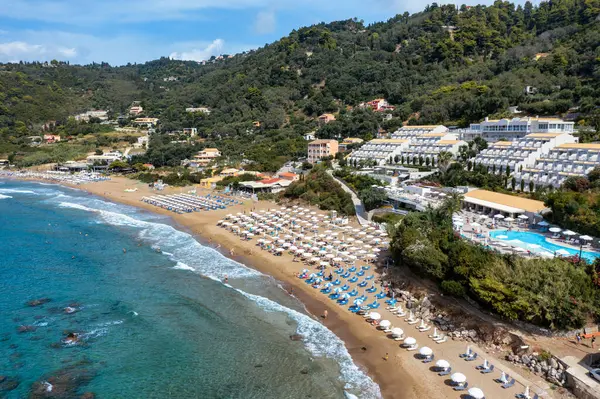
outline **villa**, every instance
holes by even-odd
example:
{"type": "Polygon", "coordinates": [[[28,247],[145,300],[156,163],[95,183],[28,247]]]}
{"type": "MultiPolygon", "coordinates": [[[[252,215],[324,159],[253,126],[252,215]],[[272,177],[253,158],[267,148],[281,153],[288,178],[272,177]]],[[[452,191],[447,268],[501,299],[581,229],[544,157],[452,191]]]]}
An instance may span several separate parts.
{"type": "Polygon", "coordinates": [[[336,117],[332,114],[323,114],[319,116],[319,122],[322,123],[326,124],[332,121],[336,121],[336,117]]]}
{"type": "Polygon", "coordinates": [[[205,167],[210,163],[214,161],[222,155],[219,150],[215,148],[206,148],[195,155],[191,160],[186,162],[192,167],[205,167]]]}
{"type": "Polygon", "coordinates": [[[156,126],[158,124],[159,120],[158,118],[137,118],[133,121],[133,125],[149,127],[148,128],[156,126]]]}
{"type": "Polygon", "coordinates": [[[316,140],[308,143],[308,162],[313,164],[316,163],[322,159],[331,156],[335,156],[338,152],[339,148],[337,140],[316,140]]]}

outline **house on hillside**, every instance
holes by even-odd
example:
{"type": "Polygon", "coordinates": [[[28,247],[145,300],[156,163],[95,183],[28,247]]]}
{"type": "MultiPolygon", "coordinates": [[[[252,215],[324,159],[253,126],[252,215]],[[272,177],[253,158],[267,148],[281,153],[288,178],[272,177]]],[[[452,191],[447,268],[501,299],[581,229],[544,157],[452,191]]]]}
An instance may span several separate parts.
{"type": "Polygon", "coordinates": [[[183,128],[183,134],[192,138],[196,136],[197,136],[197,128],[183,128]]]}
{"type": "Polygon", "coordinates": [[[336,117],[332,114],[328,113],[327,114],[323,114],[318,117],[320,123],[326,124],[332,121],[336,121],[336,117]]]}
{"type": "Polygon", "coordinates": [[[44,142],[48,144],[60,142],[61,141],[61,137],[59,135],[55,135],[47,134],[43,136],[43,138],[44,142]]]}
{"type": "Polygon", "coordinates": [[[279,173],[278,176],[281,179],[286,180],[295,181],[299,180],[299,175],[296,174],[291,172],[281,172],[283,173],[279,173]]]}
{"type": "Polygon", "coordinates": [[[309,133],[308,133],[304,135],[304,139],[307,141],[312,141],[316,139],[315,133],[314,131],[309,133]]]}
{"type": "Polygon", "coordinates": [[[150,128],[155,126],[159,123],[159,119],[157,118],[136,118],[133,122],[133,124],[137,126],[150,128]]]}
{"type": "Polygon", "coordinates": [[[387,100],[383,99],[373,99],[375,100],[367,101],[369,102],[359,104],[360,109],[361,108],[367,108],[371,109],[376,112],[392,111],[395,110],[395,107],[390,105],[387,100]]]}
{"type": "Polygon", "coordinates": [[[194,167],[198,168],[207,166],[210,163],[214,161],[222,155],[219,150],[215,148],[207,148],[197,153],[191,160],[185,160],[181,163],[194,167]]]}

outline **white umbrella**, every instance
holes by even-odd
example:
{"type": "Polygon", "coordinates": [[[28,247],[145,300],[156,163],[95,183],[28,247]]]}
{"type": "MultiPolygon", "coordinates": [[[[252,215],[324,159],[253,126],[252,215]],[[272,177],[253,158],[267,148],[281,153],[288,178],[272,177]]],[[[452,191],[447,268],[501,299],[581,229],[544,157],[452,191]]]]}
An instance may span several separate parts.
{"type": "Polygon", "coordinates": [[[417,342],[415,338],[411,337],[407,337],[404,341],[404,344],[409,345],[413,345],[417,342]]]}
{"type": "Polygon", "coordinates": [[[530,398],[530,387],[528,386],[526,386],[523,395],[524,398],[530,398]]]}
{"type": "Polygon", "coordinates": [[[393,328],[391,332],[393,336],[397,336],[398,337],[403,335],[404,331],[400,328],[396,327],[397,328],[393,328]]]}
{"type": "Polygon", "coordinates": [[[470,224],[472,225],[470,226],[475,227],[479,227],[482,225],[479,223],[475,222],[470,224]]]}
{"type": "Polygon", "coordinates": [[[529,217],[523,214],[519,215],[518,218],[522,220],[526,220],[530,218],[529,217]]]}
{"type": "Polygon", "coordinates": [[[478,388],[474,387],[468,390],[468,393],[472,398],[477,399],[482,399],[484,398],[484,394],[482,390],[478,388]]]}
{"type": "Polygon", "coordinates": [[[557,233],[563,230],[557,227],[553,227],[549,229],[550,232],[557,233]]]}
{"type": "Polygon", "coordinates": [[[438,360],[435,364],[436,367],[443,369],[446,369],[451,366],[450,365],[448,361],[444,360],[438,360]]]}
{"type": "Polygon", "coordinates": [[[383,328],[387,328],[391,326],[391,322],[388,320],[383,320],[380,322],[380,326],[383,328]]]}
{"type": "Polygon", "coordinates": [[[570,236],[578,234],[570,230],[565,230],[564,232],[563,230],[563,235],[570,236]]]}
{"type": "Polygon", "coordinates": [[[538,223],[538,226],[540,226],[544,227],[549,225],[550,224],[545,221],[542,221],[538,223]]]}
{"type": "Polygon", "coordinates": [[[456,383],[460,384],[466,382],[466,377],[464,374],[460,373],[455,373],[451,375],[451,380],[456,383]]]}
{"type": "Polygon", "coordinates": [[[495,217],[493,218],[498,219],[504,219],[504,216],[501,214],[497,214],[493,216],[495,217]]]}
{"type": "Polygon", "coordinates": [[[515,221],[515,219],[511,217],[507,217],[509,218],[505,218],[506,223],[507,222],[511,222],[515,221]]]}
{"type": "Polygon", "coordinates": [[[284,252],[285,251],[284,248],[277,248],[276,251],[279,252],[284,252]]]}
{"type": "Polygon", "coordinates": [[[419,351],[419,353],[423,356],[429,356],[433,354],[433,350],[431,348],[427,347],[422,347],[419,351]]]}
{"type": "Polygon", "coordinates": [[[586,241],[590,241],[593,240],[593,237],[586,235],[582,236],[579,237],[579,238],[586,241]]]}
{"type": "Polygon", "coordinates": [[[324,262],[320,262],[320,266],[324,266],[325,267],[329,266],[329,263],[327,262],[322,261],[324,262]]]}
{"type": "Polygon", "coordinates": [[[372,312],[369,317],[370,318],[373,320],[377,320],[381,319],[381,315],[380,314],[376,312],[372,312]]]}

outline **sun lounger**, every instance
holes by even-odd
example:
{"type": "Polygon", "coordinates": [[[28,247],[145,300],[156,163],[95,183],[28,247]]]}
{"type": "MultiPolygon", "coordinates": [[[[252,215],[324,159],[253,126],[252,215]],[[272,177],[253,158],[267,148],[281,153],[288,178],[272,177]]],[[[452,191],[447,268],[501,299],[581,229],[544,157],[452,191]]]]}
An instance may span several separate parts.
{"type": "Polygon", "coordinates": [[[406,316],[406,312],[404,311],[397,311],[396,314],[398,317],[402,317],[406,316]]]}
{"type": "Polygon", "coordinates": [[[439,376],[446,376],[451,374],[452,370],[451,366],[450,368],[449,366],[447,369],[438,373],[439,376]]]}
{"type": "Polygon", "coordinates": [[[514,378],[509,381],[509,382],[502,385],[502,388],[505,389],[511,388],[516,382],[516,380],[514,378]]]}
{"type": "Polygon", "coordinates": [[[405,338],[403,334],[402,336],[396,337],[393,339],[396,341],[403,341],[405,338]]]}
{"type": "Polygon", "coordinates": [[[374,275],[369,275],[371,276],[366,277],[366,280],[370,280],[374,279],[374,275]]]}
{"type": "Polygon", "coordinates": [[[351,282],[349,283],[354,283],[358,281],[358,277],[355,276],[353,277],[347,281],[351,282]]]}
{"type": "Polygon", "coordinates": [[[430,330],[431,328],[431,326],[427,326],[422,328],[420,327],[417,329],[421,332],[425,332],[430,330]]]}
{"type": "Polygon", "coordinates": [[[357,276],[361,277],[365,275],[365,272],[364,271],[360,271],[356,273],[356,277],[357,276]]]}
{"type": "Polygon", "coordinates": [[[430,363],[434,360],[434,356],[432,353],[432,355],[422,361],[424,363],[430,363]]]}
{"type": "Polygon", "coordinates": [[[382,299],[386,297],[387,296],[385,292],[381,292],[381,293],[376,295],[377,300],[378,299],[382,299]]]}
{"type": "Polygon", "coordinates": [[[397,311],[400,308],[396,306],[389,306],[387,307],[386,308],[386,309],[393,313],[397,311]]]}
{"type": "Polygon", "coordinates": [[[474,352],[473,353],[472,355],[465,358],[466,361],[473,361],[477,359],[478,358],[478,354],[474,352]]]}
{"type": "Polygon", "coordinates": [[[468,386],[468,382],[463,383],[465,384],[459,385],[455,387],[454,388],[455,391],[464,391],[466,390],[468,386]]]}
{"type": "Polygon", "coordinates": [[[438,344],[439,344],[443,343],[447,341],[447,336],[444,336],[442,339],[434,341],[438,344]]]}
{"type": "Polygon", "coordinates": [[[379,308],[380,304],[379,303],[374,301],[372,304],[368,305],[371,309],[375,309],[379,308]]]}
{"type": "Polygon", "coordinates": [[[510,377],[508,374],[505,375],[506,381],[504,381],[500,378],[498,378],[494,379],[495,382],[505,384],[503,383],[507,383],[509,381],[510,377]]]}
{"type": "Polygon", "coordinates": [[[419,321],[415,319],[416,320],[408,321],[408,320],[407,318],[407,322],[409,325],[413,325],[419,322],[419,321]]]}
{"type": "Polygon", "coordinates": [[[418,345],[416,344],[414,345],[413,345],[407,348],[407,351],[413,351],[418,349],[418,345]]]}
{"type": "Polygon", "coordinates": [[[486,369],[481,369],[481,371],[479,371],[483,374],[487,374],[492,373],[494,369],[494,365],[493,364],[491,365],[486,369]]]}

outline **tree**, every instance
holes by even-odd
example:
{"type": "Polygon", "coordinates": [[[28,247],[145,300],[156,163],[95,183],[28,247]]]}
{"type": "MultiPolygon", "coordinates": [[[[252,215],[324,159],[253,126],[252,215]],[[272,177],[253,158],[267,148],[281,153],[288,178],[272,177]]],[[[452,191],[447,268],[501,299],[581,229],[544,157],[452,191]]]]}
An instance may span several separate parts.
{"type": "Polygon", "coordinates": [[[118,170],[119,169],[124,169],[129,168],[129,164],[126,162],[118,160],[111,162],[110,165],[107,167],[112,170],[114,169],[118,170]]]}
{"type": "Polygon", "coordinates": [[[444,174],[447,170],[451,162],[452,158],[452,153],[445,151],[443,151],[438,154],[437,160],[438,168],[439,168],[441,173],[444,174]]]}
{"type": "Polygon", "coordinates": [[[525,185],[525,181],[523,180],[521,180],[520,183],[520,191],[523,192],[524,190],[525,185]]]}
{"type": "Polygon", "coordinates": [[[512,177],[511,182],[511,187],[512,191],[514,191],[516,187],[516,178],[514,177],[512,177]]]}
{"type": "Polygon", "coordinates": [[[534,185],[533,181],[529,181],[528,188],[530,193],[533,193],[534,191],[534,185]]]}
{"type": "Polygon", "coordinates": [[[369,211],[375,209],[379,207],[387,201],[387,195],[384,190],[378,188],[370,187],[360,191],[359,196],[364,205],[366,210],[369,211]]]}

